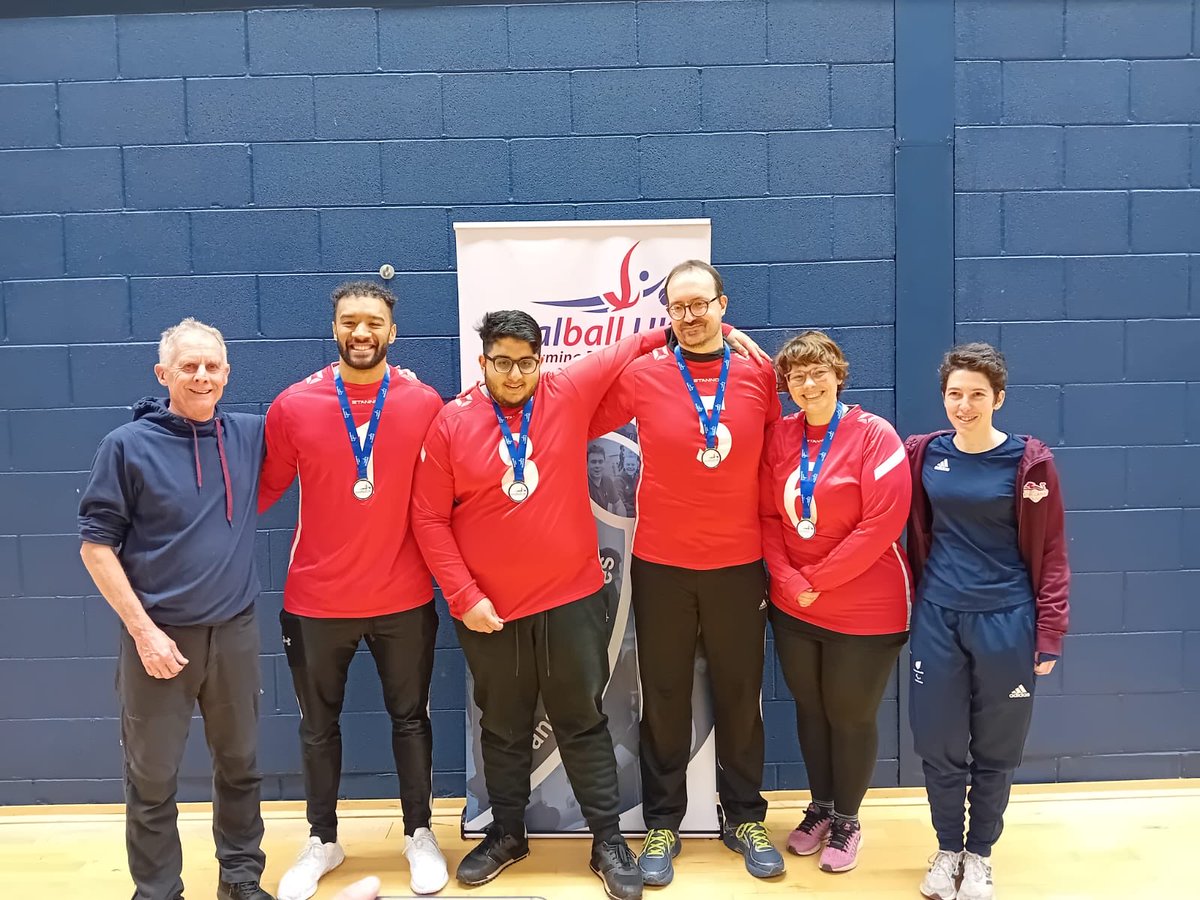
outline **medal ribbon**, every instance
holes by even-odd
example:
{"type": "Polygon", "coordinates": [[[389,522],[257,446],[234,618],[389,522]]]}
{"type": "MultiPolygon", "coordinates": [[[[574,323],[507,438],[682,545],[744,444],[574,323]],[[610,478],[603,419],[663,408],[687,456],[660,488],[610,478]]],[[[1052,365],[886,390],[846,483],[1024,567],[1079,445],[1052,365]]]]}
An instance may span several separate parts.
{"type": "Polygon", "coordinates": [[[373,449],[373,445],[390,383],[390,367],[385,369],[385,373],[376,397],[375,405],[370,418],[365,438],[361,443],[350,406],[344,384],[336,363],[333,368],[334,372],[334,384],[357,467],[358,479],[363,480],[367,478],[369,464],[373,449]]]}
{"type": "Polygon", "coordinates": [[[531,396],[524,405],[519,436],[515,439],[499,405],[493,398],[492,403],[495,414],[513,465],[514,482],[524,482],[524,472],[525,468],[528,433],[533,409],[533,397],[531,396]]]}
{"type": "Polygon", "coordinates": [[[705,436],[706,449],[716,448],[720,415],[723,404],[731,357],[730,349],[727,344],[724,348],[723,358],[711,416],[707,412],[693,378],[686,365],[682,350],[678,345],[675,349],[675,359],[698,415],[700,424],[705,436]]]}
{"type": "Polygon", "coordinates": [[[800,491],[802,503],[802,518],[806,520],[811,519],[811,504],[816,482],[843,414],[847,407],[839,400],[816,457],[810,468],[808,457],[807,422],[805,424],[801,443],[800,466],[800,491]]]}

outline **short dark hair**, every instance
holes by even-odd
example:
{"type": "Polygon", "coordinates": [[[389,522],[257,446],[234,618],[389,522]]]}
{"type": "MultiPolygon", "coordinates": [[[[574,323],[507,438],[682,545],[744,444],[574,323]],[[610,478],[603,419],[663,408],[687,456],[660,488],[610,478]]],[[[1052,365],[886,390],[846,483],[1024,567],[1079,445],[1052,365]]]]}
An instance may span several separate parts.
{"type": "Polygon", "coordinates": [[[941,391],[945,393],[949,377],[954,371],[965,370],[982,373],[987,379],[995,394],[1005,391],[1007,379],[1007,368],[1005,359],[1002,353],[990,344],[979,342],[956,345],[946,353],[939,368],[941,391]]]}
{"type": "Polygon", "coordinates": [[[505,338],[510,338],[524,341],[530,344],[535,355],[539,355],[542,343],[542,332],[536,320],[524,311],[510,309],[487,312],[476,327],[482,341],[484,353],[489,353],[496,341],[505,338]]]}
{"type": "Polygon", "coordinates": [[[389,311],[389,315],[394,319],[394,307],[397,301],[397,297],[390,289],[376,282],[364,280],[343,282],[335,288],[331,295],[334,316],[336,316],[339,303],[344,298],[354,296],[366,297],[378,299],[385,303],[389,311]]]}
{"type": "Polygon", "coordinates": [[[594,455],[598,455],[606,459],[608,454],[604,447],[594,441],[588,445],[587,451],[587,455],[589,458],[594,455]]]}
{"type": "Polygon", "coordinates": [[[665,297],[670,283],[674,277],[687,271],[698,270],[708,273],[713,279],[717,292],[716,296],[721,296],[725,293],[722,278],[718,271],[710,264],[704,261],[696,259],[688,259],[674,266],[665,279],[662,290],[663,297],[665,297]]]}
{"type": "Polygon", "coordinates": [[[827,366],[833,371],[838,382],[837,392],[839,396],[847,384],[850,367],[840,346],[824,332],[817,330],[808,330],[789,339],[776,355],[774,364],[778,375],[786,382],[792,368],[804,365],[821,364],[827,366]]]}

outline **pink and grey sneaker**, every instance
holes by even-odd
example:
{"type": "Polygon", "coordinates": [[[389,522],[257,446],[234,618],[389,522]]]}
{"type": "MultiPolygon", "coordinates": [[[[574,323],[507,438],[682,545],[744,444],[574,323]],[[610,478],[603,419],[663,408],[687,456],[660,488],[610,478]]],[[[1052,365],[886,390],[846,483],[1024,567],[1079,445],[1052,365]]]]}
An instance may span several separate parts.
{"type": "Polygon", "coordinates": [[[838,873],[852,870],[857,864],[856,857],[862,842],[862,834],[860,822],[852,820],[835,818],[830,828],[828,840],[819,860],[819,868],[825,872],[838,873]]]}
{"type": "Polygon", "coordinates": [[[788,850],[796,855],[803,856],[811,855],[821,849],[823,843],[827,837],[833,820],[828,810],[811,802],[806,809],[803,820],[790,834],[787,841],[788,850]]]}

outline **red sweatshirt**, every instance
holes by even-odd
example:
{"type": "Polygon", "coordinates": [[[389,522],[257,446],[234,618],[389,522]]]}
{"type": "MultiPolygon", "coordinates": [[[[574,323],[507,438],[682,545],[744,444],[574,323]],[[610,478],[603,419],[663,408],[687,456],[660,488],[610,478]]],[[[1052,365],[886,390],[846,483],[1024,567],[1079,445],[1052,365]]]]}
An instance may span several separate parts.
{"type": "MultiPolygon", "coordinates": [[[[1017,471],[1015,498],[1019,551],[1029,573],[1036,604],[1036,652],[1061,656],[1063,637],[1068,628],[1070,575],[1065,534],[1065,507],[1052,454],[1046,445],[1035,438],[1026,437],[1026,446],[1017,471]]],[[[905,442],[913,488],[911,511],[908,523],[907,547],[915,578],[918,583],[930,551],[932,536],[932,511],[921,480],[921,473],[926,450],[933,437],[954,432],[945,431],[907,437],[905,442]]]]}
{"type": "MultiPolygon", "coordinates": [[[[632,363],[609,393],[593,421],[591,433],[597,436],[636,418],[643,460],[637,495],[637,520],[632,553],[648,562],[705,570],[744,564],[763,558],[757,502],[759,465],[766,430],[781,414],[774,371],[769,364],[732,354],[717,444],[724,457],[718,468],[706,469],[699,457],[706,445],[699,419],[673,353],[664,348],[632,363]]],[[[710,415],[722,363],[720,358],[710,361],[686,362],[710,415]]]]}
{"type": "MultiPolygon", "coordinates": [[[[364,618],[412,609],[432,600],[432,581],[409,527],[409,509],[414,469],[425,432],[443,403],[434,390],[394,367],[368,470],[376,491],[365,502],[351,493],[358,472],[333,381],[333,366],[328,366],[286,389],[273,401],[266,418],[266,454],[259,489],[259,512],[264,511],[284,493],[297,476],[300,482],[300,505],[284,594],[284,609],[301,616],[364,618]]],[[[362,441],[380,385],[344,383],[356,426],[362,441]]]]}
{"type": "MultiPolygon", "coordinates": [[[[763,548],[771,578],[771,601],[778,609],[796,618],[833,631],[855,635],[900,633],[907,630],[912,597],[912,581],[907,561],[898,543],[910,507],[911,485],[903,447],[893,427],[883,419],[851,405],[842,418],[816,482],[812,507],[817,531],[810,540],[801,539],[795,530],[803,509],[799,490],[800,446],[804,433],[804,412],[785,417],[772,429],[763,456],[760,483],[763,548]],[[808,590],[821,592],[817,600],[807,607],[799,607],[795,597],[808,590]]],[[[809,464],[815,460],[828,426],[808,426],[809,464]]]]}
{"type": "MultiPolygon", "coordinates": [[[[589,501],[586,450],[589,421],[611,381],[635,358],[665,344],[666,332],[660,330],[632,336],[538,379],[528,437],[525,478],[531,493],[522,503],[514,503],[504,492],[513,472],[490,398],[480,385],[444,407],[429,430],[417,470],[412,509],[413,528],[423,554],[447,600],[452,615],[459,619],[482,599],[490,599],[501,619],[513,620],[572,602],[598,591],[604,582],[598,555],[596,526],[589,501]]],[[[522,408],[505,409],[512,434],[519,434],[522,408]]]]}

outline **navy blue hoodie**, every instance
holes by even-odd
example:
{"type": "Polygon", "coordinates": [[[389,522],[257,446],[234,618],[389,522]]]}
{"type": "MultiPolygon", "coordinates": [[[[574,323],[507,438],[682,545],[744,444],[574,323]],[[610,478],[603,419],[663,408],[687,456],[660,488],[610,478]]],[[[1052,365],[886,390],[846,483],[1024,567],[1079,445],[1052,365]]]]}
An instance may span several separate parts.
{"type": "Polygon", "coordinates": [[[250,606],[260,590],[255,558],[258,484],[264,452],[264,418],[257,415],[217,412],[213,420],[199,424],[169,412],[164,400],[146,397],[134,406],[134,421],[116,428],[100,442],[80,504],[79,531],[82,541],[114,547],[132,586],[153,622],[160,625],[214,624],[227,621],[250,606]]]}

